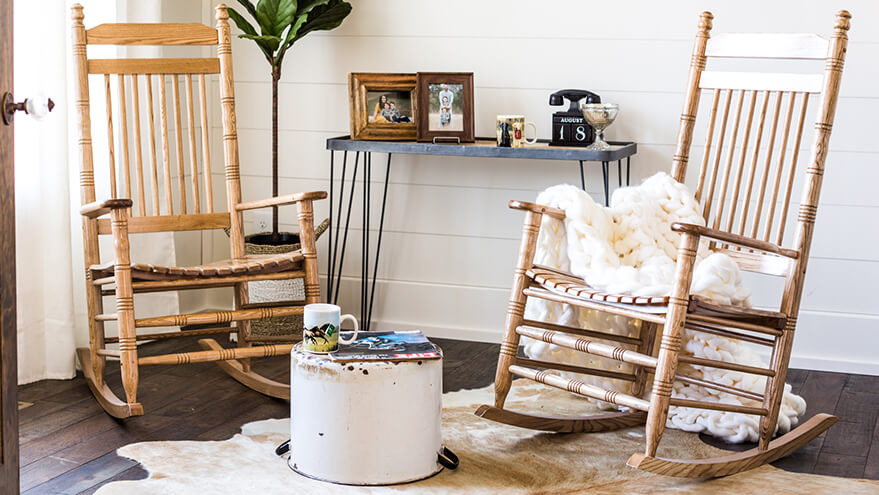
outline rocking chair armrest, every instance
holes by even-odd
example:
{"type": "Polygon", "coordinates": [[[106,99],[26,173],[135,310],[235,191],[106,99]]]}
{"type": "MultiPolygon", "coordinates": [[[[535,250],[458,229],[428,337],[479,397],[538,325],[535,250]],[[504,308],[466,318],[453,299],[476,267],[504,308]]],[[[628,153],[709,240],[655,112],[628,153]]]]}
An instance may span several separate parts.
{"type": "Polygon", "coordinates": [[[718,230],[703,226],[693,224],[681,223],[672,223],[671,230],[675,232],[684,233],[705,237],[732,244],[794,259],[799,258],[799,251],[783,248],[773,243],[718,230]]]}
{"type": "Polygon", "coordinates": [[[515,200],[511,200],[508,204],[509,208],[522,210],[540,214],[544,214],[556,219],[561,220],[565,220],[565,214],[564,210],[529,202],[515,200]]]}
{"type": "Polygon", "coordinates": [[[110,212],[115,209],[123,209],[132,207],[133,203],[132,199],[110,199],[103,201],[97,201],[83,205],[80,210],[81,215],[94,219],[110,212]]]}
{"type": "Polygon", "coordinates": [[[240,211],[293,204],[298,202],[325,199],[328,194],[324,191],[314,191],[310,192],[297,193],[248,202],[238,203],[235,208],[238,211],[240,211]]]}

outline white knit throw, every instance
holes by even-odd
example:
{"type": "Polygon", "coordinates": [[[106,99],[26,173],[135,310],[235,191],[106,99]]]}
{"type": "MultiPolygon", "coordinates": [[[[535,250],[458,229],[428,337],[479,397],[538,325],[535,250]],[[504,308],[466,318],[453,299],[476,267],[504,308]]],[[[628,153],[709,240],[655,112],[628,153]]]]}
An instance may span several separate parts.
{"type": "MultiPolygon", "coordinates": [[[[567,271],[583,278],[589,286],[611,293],[651,296],[669,295],[672,287],[680,235],[669,230],[673,221],[704,225],[699,205],[687,188],[665,173],[658,173],[637,186],[618,189],[613,194],[609,208],[596,204],[587,193],[571,185],[552,186],[538,196],[537,203],[565,210],[565,223],[543,216],[534,263],[567,271]]],[[[708,252],[708,241],[702,239],[697,252],[691,294],[719,304],[750,306],[750,291],[742,286],[742,276],[736,263],[725,254],[708,252]]],[[[758,440],[759,416],[672,406],[669,411],[667,427],[699,432],[704,431],[733,443],[758,440]]],[[[641,321],[530,297],[526,309],[526,317],[621,335],[638,337],[641,321]]],[[[686,329],[682,346],[682,354],[756,366],[766,366],[751,346],[740,341],[686,329]]],[[[532,358],[630,373],[631,365],[525,338],[525,354],[532,358]]],[[[681,366],[678,373],[762,394],[765,390],[765,377],[699,366],[681,366]]],[[[676,382],[673,389],[674,397],[754,406],[757,402],[726,393],[676,382]]],[[[787,384],[778,421],[778,433],[787,433],[805,411],[805,400],[791,393],[787,384]]],[[[628,382],[605,378],[562,372],[565,376],[616,391],[628,392],[628,382]]],[[[596,401],[610,409],[613,405],[596,401]]]]}

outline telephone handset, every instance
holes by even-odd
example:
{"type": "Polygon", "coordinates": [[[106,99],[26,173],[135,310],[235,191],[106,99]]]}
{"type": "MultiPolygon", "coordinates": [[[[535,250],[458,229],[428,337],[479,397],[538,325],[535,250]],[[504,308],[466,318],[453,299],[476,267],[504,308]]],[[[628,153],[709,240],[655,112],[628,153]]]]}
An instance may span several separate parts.
{"type": "Polygon", "coordinates": [[[563,106],[565,98],[571,103],[566,111],[554,112],[552,120],[552,136],[551,145],[566,146],[585,146],[591,144],[594,140],[594,131],[584,119],[579,108],[580,100],[585,99],[585,103],[601,103],[600,96],[587,90],[571,89],[564,89],[551,94],[549,100],[550,106],[563,106]]]}

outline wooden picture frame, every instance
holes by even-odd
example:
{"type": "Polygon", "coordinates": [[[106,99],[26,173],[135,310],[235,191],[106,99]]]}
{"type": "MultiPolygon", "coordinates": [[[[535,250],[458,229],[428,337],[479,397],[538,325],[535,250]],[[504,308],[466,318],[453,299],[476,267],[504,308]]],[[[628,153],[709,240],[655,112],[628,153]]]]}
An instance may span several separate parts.
{"type": "Polygon", "coordinates": [[[402,73],[349,73],[349,86],[351,139],[366,140],[415,140],[417,123],[416,74],[402,73]],[[376,105],[383,101],[396,106],[397,118],[409,120],[390,122],[376,105]],[[382,92],[393,95],[397,93],[399,99],[403,101],[402,94],[407,94],[408,108],[400,108],[405,106],[387,98],[381,100],[382,92]],[[376,98],[380,98],[375,102],[371,101],[376,98]]]}
{"type": "Polygon", "coordinates": [[[416,93],[418,100],[418,106],[421,110],[418,114],[417,140],[432,142],[475,142],[474,123],[473,72],[418,72],[417,77],[416,93]],[[450,91],[451,99],[448,110],[443,110],[439,96],[442,91],[450,91]]]}

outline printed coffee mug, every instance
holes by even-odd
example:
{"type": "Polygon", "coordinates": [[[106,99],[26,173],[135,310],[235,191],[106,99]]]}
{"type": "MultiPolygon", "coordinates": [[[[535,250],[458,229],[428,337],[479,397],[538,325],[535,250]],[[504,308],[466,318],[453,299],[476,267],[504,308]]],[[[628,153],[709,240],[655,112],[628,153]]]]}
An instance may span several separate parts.
{"type": "Polygon", "coordinates": [[[341,309],[338,305],[326,304],[309,304],[304,307],[303,324],[303,333],[302,350],[314,353],[330,353],[339,350],[339,343],[348,344],[356,340],[359,329],[357,321],[352,314],[341,315],[341,309]],[[354,325],[354,334],[349,340],[342,340],[339,336],[341,320],[350,319],[354,325]]]}
{"type": "Polygon", "coordinates": [[[524,115],[497,115],[497,147],[504,147],[522,148],[527,144],[535,144],[537,141],[537,130],[536,125],[532,122],[526,122],[524,115]],[[533,128],[535,137],[530,141],[525,138],[525,129],[527,125],[533,128]]]}

